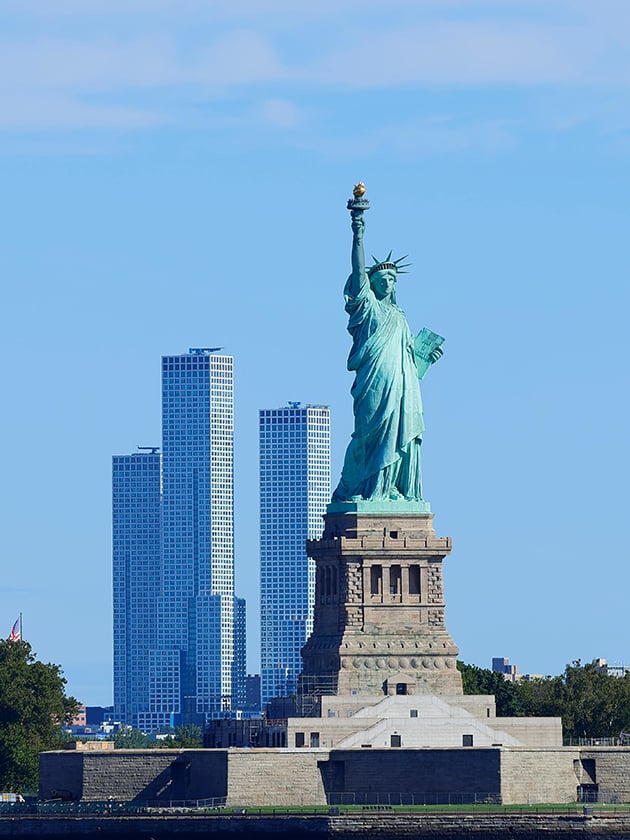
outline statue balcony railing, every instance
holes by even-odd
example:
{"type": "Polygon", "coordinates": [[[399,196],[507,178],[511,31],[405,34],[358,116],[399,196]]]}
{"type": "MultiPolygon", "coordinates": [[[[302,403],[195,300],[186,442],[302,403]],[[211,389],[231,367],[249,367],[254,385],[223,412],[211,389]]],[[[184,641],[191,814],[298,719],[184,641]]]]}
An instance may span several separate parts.
{"type": "Polygon", "coordinates": [[[407,536],[400,538],[364,536],[353,538],[345,536],[330,539],[308,540],[306,547],[310,557],[312,549],[319,550],[326,549],[341,550],[348,553],[355,552],[359,549],[390,549],[394,547],[400,550],[430,550],[438,552],[442,551],[449,552],[452,548],[452,537],[415,537],[407,536]]]}

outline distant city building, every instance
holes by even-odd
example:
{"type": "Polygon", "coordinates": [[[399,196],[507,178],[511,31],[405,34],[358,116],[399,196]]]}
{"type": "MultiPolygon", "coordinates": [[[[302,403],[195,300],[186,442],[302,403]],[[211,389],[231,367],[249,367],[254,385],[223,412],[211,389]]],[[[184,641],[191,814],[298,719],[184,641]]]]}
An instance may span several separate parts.
{"type": "Polygon", "coordinates": [[[542,674],[520,674],[517,665],[511,665],[508,658],[500,657],[494,657],[492,660],[492,671],[503,674],[505,680],[511,682],[528,681],[542,678],[542,674]]]}
{"type": "Polygon", "coordinates": [[[162,456],[155,452],[114,457],[114,629],[115,711],[121,720],[148,732],[179,724],[201,724],[216,715],[232,711],[245,701],[245,601],[234,597],[233,453],[233,358],[216,352],[218,348],[191,348],[187,354],[162,357],[162,456]]]}
{"type": "Polygon", "coordinates": [[[232,709],[243,709],[247,708],[246,681],[247,664],[246,657],[246,599],[234,598],[234,661],[233,674],[232,709]]]}
{"type": "Polygon", "coordinates": [[[234,652],[234,544],[233,521],[233,358],[205,348],[193,348],[186,354],[162,357],[163,518],[162,523],[162,593],[158,603],[158,643],[151,662],[151,702],[156,713],[172,716],[177,723],[201,723],[212,714],[232,707],[234,652]]]}
{"type": "Polygon", "coordinates": [[[291,717],[296,717],[298,713],[295,696],[278,696],[270,699],[265,706],[265,718],[270,721],[285,720],[291,717]]]}
{"type": "Polygon", "coordinates": [[[100,725],[107,719],[115,719],[114,710],[113,706],[101,707],[103,706],[86,706],[86,721],[87,725],[100,725]]]}
{"type": "Polygon", "coordinates": [[[69,725],[73,727],[81,727],[87,725],[87,711],[85,705],[80,705],[78,708],[76,713],[69,725]]]}
{"type": "Polygon", "coordinates": [[[322,516],[330,499],[330,414],[327,406],[305,405],[295,402],[283,408],[259,411],[260,450],[260,532],[261,570],[261,667],[262,705],[272,698],[292,695],[296,690],[298,676],[302,669],[300,651],[312,631],[315,580],[314,563],[306,556],[305,545],[307,538],[320,538],[323,527],[322,516]]]}
{"type": "Polygon", "coordinates": [[[64,732],[90,741],[106,738],[121,725],[117,724],[111,722],[113,715],[113,707],[87,707],[83,705],[78,708],[77,714],[68,725],[64,725],[64,732]]]}
{"type": "Polygon", "coordinates": [[[508,658],[498,657],[493,657],[492,662],[492,671],[503,674],[504,678],[509,681],[514,681],[516,676],[518,673],[518,666],[514,665],[510,665],[508,658]]]}
{"type": "Polygon", "coordinates": [[[254,675],[247,675],[245,680],[246,688],[246,708],[255,711],[260,712],[261,708],[261,677],[258,673],[254,675]]]}
{"type": "Polygon", "coordinates": [[[113,613],[114,707],[120,719],[135,727],[145,728],[150,717],[149,694],[150,671],[149,652],[155,648],[157,640],[157,600],[160,593],[161,577],[160,534],[161,499],[161,456],[156,450],[113,457],[112,487],[113,523],[113,613]]]}
{"type": "Polygon", "coordinates": [[[609,676],[613,676],[621,678],[625,677],[630,671],[630,665],[608,665],[607,660],[599,657],[595,662],[599,671],[609,676]]]}

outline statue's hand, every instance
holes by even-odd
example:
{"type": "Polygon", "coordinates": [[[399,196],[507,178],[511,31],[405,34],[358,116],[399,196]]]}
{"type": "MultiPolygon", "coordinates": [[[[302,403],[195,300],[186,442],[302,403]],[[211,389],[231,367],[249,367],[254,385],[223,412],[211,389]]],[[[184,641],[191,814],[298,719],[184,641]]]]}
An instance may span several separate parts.
{"type": "Polygon", "coordinates": [[[351,224],[352,229],[353,233],[358,239],[362,239],[365,227],[365,222],[362,211],[352,211],[351,214],[352,219],[351,224]]]}
{"type": "Polygon", "coordinates": [[[438,361],[443,355],[443,351],[441,347],[437,347],[430,352],[428,356],[429,360],[432,364],[438,361]]]}

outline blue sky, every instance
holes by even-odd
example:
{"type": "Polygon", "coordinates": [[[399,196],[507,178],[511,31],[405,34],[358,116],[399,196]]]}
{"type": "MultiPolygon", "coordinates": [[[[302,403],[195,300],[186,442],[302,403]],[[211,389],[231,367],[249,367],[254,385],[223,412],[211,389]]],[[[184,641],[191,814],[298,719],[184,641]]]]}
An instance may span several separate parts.
{"type": "Polygon", "coordinates": [[[3,276],[0,324],[3,370],[0,616],[7,632],[22,610],[25,634],[40,657],[63,665],[71,692],[88,704],[111,703],[111,456],[160,442],[160,357],[196,346],[222,346],[236,358],[236,590],[249,601],[251,670],[258,669],[257,411],[293,400],[331,405],[334,484],[352,425],[342,287],[349,270],[350,229],[345,203],[359,178],[368,185],[367,251],[410,255],[414,267],[398,284],[398,300],[415,332],[425,325],[447,337],[444,357],[425,379],[424,484],[439,535],[452,535],[455,549],[445,565],[448,626],[465,661],[488,667],[492,656],[507,656],[525,672],[558,673],[574,658],[629,662],[628,473],[628,233],[630,222],[630,7],[625,0],[319,0],[316,5],[283,0],[55,0],[4,0],[0,14],[0,144],[3,276]]]}

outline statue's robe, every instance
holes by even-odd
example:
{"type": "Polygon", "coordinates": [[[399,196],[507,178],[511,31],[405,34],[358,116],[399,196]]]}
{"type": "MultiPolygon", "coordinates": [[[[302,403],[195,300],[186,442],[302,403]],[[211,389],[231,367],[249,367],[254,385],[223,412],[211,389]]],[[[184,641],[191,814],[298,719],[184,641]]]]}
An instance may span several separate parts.
{"type": "Polygon", "coordinates": [[[349,320],[348,329],[354,341],[348,360],[348,369],[357,372],[352,389],[355,426],[351,441],[347,449],[340,483],[333,496],[333,503],[361,499],[422,499],[420,449],[424,428],[420,387],[414,356],[414,339],[403,311],[393,302],[378,301],[366,276],[356,297],[351,295],[351,279],[347,282],[344,292],[349,320]]]}

